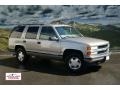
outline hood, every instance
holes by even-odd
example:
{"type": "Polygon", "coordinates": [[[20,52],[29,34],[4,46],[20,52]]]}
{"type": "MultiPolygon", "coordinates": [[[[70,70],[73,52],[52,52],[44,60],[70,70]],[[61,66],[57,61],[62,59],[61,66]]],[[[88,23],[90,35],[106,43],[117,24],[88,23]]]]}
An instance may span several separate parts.
{"type": "Polygon", "coordinates": [[[86,44],[91,46],[95,46],[107,44],[110,43],[108,41],[94,38],[84,37],[81,37],[77,38],[67,38],[65,39],[71,42],[72,40],[72,42],[76,42],[86,44]]]}

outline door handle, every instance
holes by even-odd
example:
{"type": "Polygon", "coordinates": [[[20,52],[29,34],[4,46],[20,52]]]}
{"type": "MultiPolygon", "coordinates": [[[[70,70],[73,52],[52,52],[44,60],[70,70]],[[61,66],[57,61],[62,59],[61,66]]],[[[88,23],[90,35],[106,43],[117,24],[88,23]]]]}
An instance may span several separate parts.
{"type": "Polygon", "coordinates": [[[37,44],[41,44],[41,42],[37,42],[37,44]]]}
{"type": "Polygon", "coordinates": [[[23,40],[23,43],[26,43],[26,40],[23,40]]]}

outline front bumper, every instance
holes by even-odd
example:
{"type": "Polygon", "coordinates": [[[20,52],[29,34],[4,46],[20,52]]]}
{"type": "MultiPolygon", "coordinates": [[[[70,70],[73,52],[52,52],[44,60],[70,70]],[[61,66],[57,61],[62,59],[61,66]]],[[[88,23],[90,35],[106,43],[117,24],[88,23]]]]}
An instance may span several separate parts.
{"type": "Polygon", "coordinates": [[[97,56],[98,57],[90,57],[84,58],[84,61],[92,63],[93,62],[101,62],[101,63],[106,61],[110,59],[110,54],[112,53],[109,53],[109,54],[97,56]]]}

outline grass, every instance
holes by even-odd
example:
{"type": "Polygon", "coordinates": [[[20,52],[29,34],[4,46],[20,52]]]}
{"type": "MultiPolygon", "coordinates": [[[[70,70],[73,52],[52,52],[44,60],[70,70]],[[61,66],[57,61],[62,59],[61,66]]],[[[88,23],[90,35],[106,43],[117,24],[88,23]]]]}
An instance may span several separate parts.
{"type": "Polygon", "coordinates": [[[0,29],[0,51],[7,51],[8,49],[8,39],[10,32],[10,30],[2,29],[0,29]]]}

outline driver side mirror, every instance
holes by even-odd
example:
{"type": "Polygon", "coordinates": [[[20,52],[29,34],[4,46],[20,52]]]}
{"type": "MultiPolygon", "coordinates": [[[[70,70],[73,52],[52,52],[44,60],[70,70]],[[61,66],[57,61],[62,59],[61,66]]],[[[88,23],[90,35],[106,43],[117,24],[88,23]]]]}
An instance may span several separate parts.
{"type": "Polygon", "coordinates": [[[49,40],[54,41],[58,41],[59,39],[58,38],[54,36],[50,36],[49,39],[49,40]]]}

